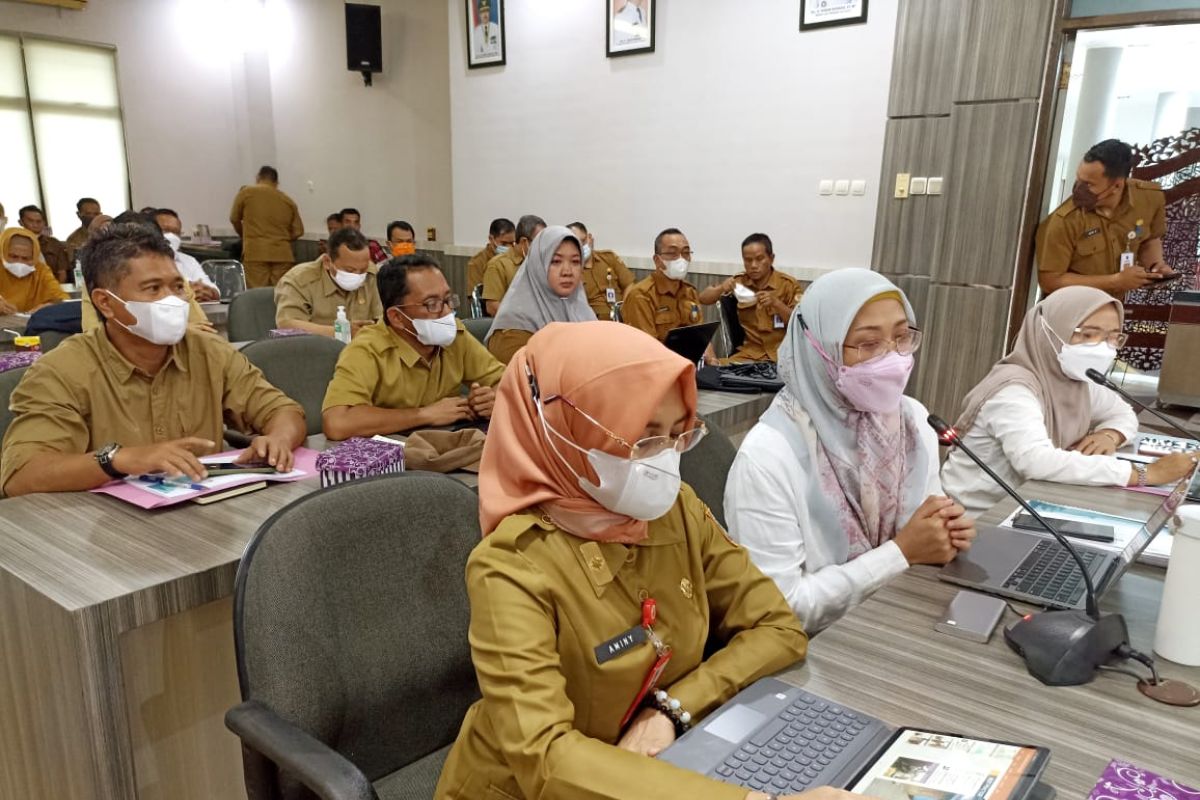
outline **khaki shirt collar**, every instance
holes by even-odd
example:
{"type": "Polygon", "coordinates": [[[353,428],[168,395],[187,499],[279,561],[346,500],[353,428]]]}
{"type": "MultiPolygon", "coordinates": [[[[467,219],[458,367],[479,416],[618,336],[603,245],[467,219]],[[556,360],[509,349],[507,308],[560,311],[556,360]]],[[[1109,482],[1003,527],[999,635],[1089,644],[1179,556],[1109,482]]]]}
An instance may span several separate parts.
{"type": "Polygon", "coordinates": [[[653,274],[653,280],[656,291],[660,294],[676,295],[683,284],[683,280],[673,280],[669,278],[660,270],[656,268],[653,274]]]}
{"type": "MultiPolygon", "coordinates": [[[[149,378],[154,378],[140,370],[123,356],[107,337],[106,323],[102,323],[97,329],[96,336],[101,356],[106,366],[124,383],[128,382],[136,371],[149,378]]],[[[187,372],[186,362],[181,353],[181,348],[185,345],[187,334],[180,343],[170,347],[168,357],[159,373],[173,365],[182,372],[187,372]]]]}
{"type": "MultiPolygon", "coordinates": [[[[583,572],[588,577],[597,597],[601,597],[627,561],[636,559],[636,548],[679,544],[684,541],[684,532],[681,526],[670,525],[664,522],[652,522],[646,539],[632,546],[594,541],[572,536],[572,549],[583,572]]],[[[537,524],[542,525],[549,522],[544,520],[537,524]]],[[[672,511],[667,517],[675,516],[672,511]]]]}

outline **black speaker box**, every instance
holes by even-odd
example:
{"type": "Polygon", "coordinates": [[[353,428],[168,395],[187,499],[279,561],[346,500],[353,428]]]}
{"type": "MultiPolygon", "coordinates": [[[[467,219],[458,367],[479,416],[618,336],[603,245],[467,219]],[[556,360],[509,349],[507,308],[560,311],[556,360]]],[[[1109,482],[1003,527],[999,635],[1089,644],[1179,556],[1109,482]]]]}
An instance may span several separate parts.
{"type": "Polygon", "coordinates": [[[352,71],[366,73],[382,73],[381,12],[379,6],[356,3],[345,3],[347,55],[347,68],[352,71]]]}

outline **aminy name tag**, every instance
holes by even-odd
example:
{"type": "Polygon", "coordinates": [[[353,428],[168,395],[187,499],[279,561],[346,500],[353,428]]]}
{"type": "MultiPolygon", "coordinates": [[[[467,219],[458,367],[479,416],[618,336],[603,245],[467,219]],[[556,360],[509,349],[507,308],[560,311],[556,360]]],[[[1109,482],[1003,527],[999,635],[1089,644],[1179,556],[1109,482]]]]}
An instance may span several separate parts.
{"type": "Polygon", "coordinates": [[[615,289],[610,287],[605,290],[606,303],[613,304],[617,302],[617,294],[615,289]]]}
{"type": "Polygon", "coordinates": [[[643,643],[647,640],[647,632],[643,626],[638,625],[596,646],[594,650],[598,664],[602,664],[625,653],[643,643]]]}

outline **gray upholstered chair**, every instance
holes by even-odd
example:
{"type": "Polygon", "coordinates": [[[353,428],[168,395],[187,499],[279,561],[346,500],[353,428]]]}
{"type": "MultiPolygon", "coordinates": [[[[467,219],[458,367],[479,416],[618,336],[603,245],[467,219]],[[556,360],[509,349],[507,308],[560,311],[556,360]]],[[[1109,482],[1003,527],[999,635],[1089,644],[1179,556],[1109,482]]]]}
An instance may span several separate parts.
{"type": "Polygon", "coordinates": [[[4,434],[14,418],[9,408],[9,399],[12,392],[20,381],[28,367],[19,368],[0,372],[0,441],[2,441],[4,434]]]}
{"type": "Polygon", "coordinates": [[[240,350],[252,364],[260,368],[268,381],[302,406],[306,415],[307,431],[310,436],[322,432],[322,405],[326,390],[332,378],[337,361],[344,345],[329,337],[317,335],[305,335],[253,341],[240,350]]]}
{"type": "Polygon", "coordinates": [[[247,290],[235,296],[229,304],[228,315],[228,335],[231,342],[251,341],[265,338],[275,326],[274,287],[261,287],[247,290]]]}
{"type": "Polygon", "coordinates": [[[444,759],[478,690],[467,639],[470,611],[463,579],[467,557],[480,538],[477,496],[455,479],[430,473],[412,472],[340,484],[302,498],[273,515],[259,528],[244,554],[235,583],[234,626],[238,673],[243,702],[226,713],[226,725],[242,739],[247,796],[288,800],[315,795],[327,800],[403,800],[432,797],[444,759]]]}
{"type": "Polygon", "coordinates": [[[492,325],[493,318],[489,317],[483,317],[475,319],[466,319],[462,320],[465,328],[479,341],[483,343],[492,325]]]}
{"type": "Polygon", "coordinates": [[[723,499],[727,477],[737,453],[737,449],[723,431],[709,420],[705,420],[709,432],[698,446],[681,457],[680,470],[683,481],[691,486],[701,500],[706,503],[719,523],[724,527],[726,523],[724,513],[723,499]]]}

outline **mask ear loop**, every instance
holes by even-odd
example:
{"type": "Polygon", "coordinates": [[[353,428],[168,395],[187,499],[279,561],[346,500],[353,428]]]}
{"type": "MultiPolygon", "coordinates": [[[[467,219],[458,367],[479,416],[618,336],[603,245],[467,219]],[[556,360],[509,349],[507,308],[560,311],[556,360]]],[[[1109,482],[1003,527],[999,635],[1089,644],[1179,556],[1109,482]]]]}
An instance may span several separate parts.
{"type": "Polygon", "coordinates": [[[825,363],[827,374],[831,381],[836,382],[839,367],[828,354],[812,334],[802,315],[797,312],[797,319],[805,336],[810,344],[825,363]]]}
{"type": "Polygon", "coordinates": [[[554,429],[545,417],[539,384],[527,360],[524,365],[524,369],[530,388],[531,398],[548,443],[551,449],[581,486],[587,485],[598,491],[600,487],[578,474],[571,466],[554,442],[555,436],[586,456],[588,452],[554,429]]]}

